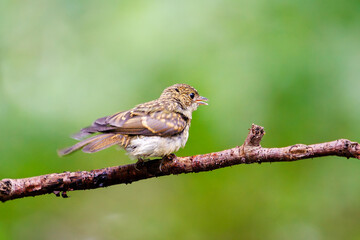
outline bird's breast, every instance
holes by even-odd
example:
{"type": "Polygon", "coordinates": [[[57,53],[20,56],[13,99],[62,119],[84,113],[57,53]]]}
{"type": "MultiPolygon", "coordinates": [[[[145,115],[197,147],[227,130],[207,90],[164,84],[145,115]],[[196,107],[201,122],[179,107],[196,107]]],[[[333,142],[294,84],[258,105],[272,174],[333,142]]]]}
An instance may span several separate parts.
{"type": "Polygon", "coordinates": [[[137,136],[132,138],[129,144],[125,149],[131,157],[135,158],[158,157],[162,157],[168,155],[177,151],[182,147],[184,147],[188,139],[189,133],[189,126],[186,126],[183,132],[179,134],[172,136],[163,137],[157,136],[137,136]]]}

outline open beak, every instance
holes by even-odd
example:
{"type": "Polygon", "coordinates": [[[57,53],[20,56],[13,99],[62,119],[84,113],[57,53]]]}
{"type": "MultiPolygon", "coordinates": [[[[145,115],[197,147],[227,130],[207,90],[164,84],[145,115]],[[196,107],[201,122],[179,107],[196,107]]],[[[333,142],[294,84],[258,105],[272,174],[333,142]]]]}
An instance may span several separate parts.
{"type": "Polygon", "coordinates": [[[194,101],[200,105],[208,105],[208,103],[204,102],[209,100],[205,97],[200,96],[194,101]]]}

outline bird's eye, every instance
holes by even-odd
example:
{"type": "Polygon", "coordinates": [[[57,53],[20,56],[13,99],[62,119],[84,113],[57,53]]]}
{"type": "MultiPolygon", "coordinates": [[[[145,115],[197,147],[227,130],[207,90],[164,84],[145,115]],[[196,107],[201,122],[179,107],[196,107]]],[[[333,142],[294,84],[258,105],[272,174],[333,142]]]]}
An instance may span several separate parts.
{"type": "Polygon", "coordinates": [[[179,90],[176,88],[175,87],[175,91],[179,93],[179,90]]]}
{"type": "Polygon", "coordinates": [[[195,96],[195,94],[194,93],[190,93],[189,95],[192,100],[195,96]]]}

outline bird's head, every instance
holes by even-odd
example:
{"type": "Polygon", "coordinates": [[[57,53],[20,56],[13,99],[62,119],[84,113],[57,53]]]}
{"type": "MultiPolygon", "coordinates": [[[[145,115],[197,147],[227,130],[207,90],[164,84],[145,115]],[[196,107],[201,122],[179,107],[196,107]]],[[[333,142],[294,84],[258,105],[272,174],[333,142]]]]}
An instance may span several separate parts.
{"type": "Polygon", "coordinates": [[[164,90],[160,97],[161,98],[175,99],[181,106],[183,109],[189,111],[190,113],[196,110],[199,105],[209,105],[206,102],[208,99],[199,95],[196,89],[186,84],[176,84],[174,85],[169,87],[164,90]]]}

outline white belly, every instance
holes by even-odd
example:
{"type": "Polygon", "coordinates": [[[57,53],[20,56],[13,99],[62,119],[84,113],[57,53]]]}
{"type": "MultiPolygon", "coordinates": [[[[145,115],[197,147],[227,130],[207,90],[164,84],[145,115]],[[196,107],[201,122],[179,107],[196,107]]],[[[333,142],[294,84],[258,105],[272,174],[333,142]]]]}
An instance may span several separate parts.
{"type": "Polygon", "coordinates": [[[135,158],[158,157],[162,157],[178,151],[180,147],[184,147],[187,141],[188,137],[188,125],[181,134],[171,137],[147,136],[141,136],[135,137],[131,140],[129,144],[125,149],[131,157],[135,158]]]}

